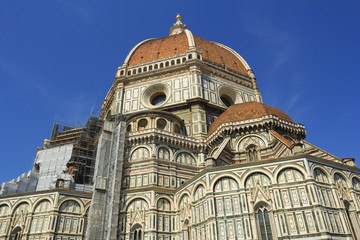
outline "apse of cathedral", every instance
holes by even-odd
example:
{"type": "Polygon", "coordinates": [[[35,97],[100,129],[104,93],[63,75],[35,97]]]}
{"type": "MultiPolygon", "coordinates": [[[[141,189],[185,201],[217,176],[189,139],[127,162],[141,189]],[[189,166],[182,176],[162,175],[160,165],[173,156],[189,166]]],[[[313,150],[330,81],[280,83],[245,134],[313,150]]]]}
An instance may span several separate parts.
{"type": "Polygon", "coordinates": [[[360,172],[352,158],[339,158],[306,141],[305,126],[296,122],[281,110],[264,104],[254,73],[248,64],[237,52],[222,44],[209,41],[193,34],[181,20],[179,14],[167,37],[145,40],[134,46],[116,72],[115,79],[103,102],[100,118],[91,117],[82,129],[54,124],[51,135],[37,151],[33,169],[14,180],[2,184],[0,191],[0,239],[58,240],[103,239],[138,240],[195,240],[256,239],[261,240],[284,239],[360,239],[360,172]]]}

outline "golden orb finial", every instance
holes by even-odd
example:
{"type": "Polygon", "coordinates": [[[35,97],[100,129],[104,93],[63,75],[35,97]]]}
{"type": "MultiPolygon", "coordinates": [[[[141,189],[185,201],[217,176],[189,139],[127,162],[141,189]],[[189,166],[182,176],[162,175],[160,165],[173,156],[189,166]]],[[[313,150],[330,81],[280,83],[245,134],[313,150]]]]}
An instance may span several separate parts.
{"type": "Polygon", "coordinates": [[[181,17],[179,13],[178,13],[176,17],[176,18],[179,22],[181,19],[181,17]]]}

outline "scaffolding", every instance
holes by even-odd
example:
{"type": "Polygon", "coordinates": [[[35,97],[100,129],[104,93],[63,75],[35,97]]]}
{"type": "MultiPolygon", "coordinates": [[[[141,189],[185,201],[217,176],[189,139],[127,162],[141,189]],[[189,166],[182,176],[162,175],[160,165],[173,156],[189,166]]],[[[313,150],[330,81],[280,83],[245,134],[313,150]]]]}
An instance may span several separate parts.
{"type": "Polygon", "coordinates": [[[73,144],[73,149],[71,157],[67,165],[67,173],[72,175],[74,179],[75,183],[84,184],[93,184],[93,179],[95,163],[96,151],[96,147],[99,136],[103,126],[103,121],[95,117],[90,117],[85,126],[86,127],[77,128],[66,126],[62,126],[59,124],[54,124],[49,144],[50,148],[67,144],[73,144]]]}

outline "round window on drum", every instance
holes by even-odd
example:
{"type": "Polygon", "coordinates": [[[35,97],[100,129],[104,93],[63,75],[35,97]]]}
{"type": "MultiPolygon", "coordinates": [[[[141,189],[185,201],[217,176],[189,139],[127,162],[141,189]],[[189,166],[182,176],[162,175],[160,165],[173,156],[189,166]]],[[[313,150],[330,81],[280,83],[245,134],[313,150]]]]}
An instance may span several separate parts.
{"type": "Polygon", "coordinates": [[[222,102],[225,106],[229,107],[234,104],[233,100],[228,96],[226,95],[222,95],[220,98],[222,102]]]}
{"type": "Polygon", "coordinates": [[[150,101],[150,102],[153,106],[157,106],[161,105],[165,102],[166,98],[166,94],[162,92],[154,94],[151,98],[150,101]]]}
{"type": "Polygon", "coordinates": [[[138,123],[138,130],[143,130],[147,127],[148,121],[145,119],[141,119],[138,123]]]}
{"type": "Polygon", "coordinates": [[[157,128],[160,129],[164,130],[165,129],[167,124],[166,120],[162,119],[158,119],[156,125],[157,128]]]}

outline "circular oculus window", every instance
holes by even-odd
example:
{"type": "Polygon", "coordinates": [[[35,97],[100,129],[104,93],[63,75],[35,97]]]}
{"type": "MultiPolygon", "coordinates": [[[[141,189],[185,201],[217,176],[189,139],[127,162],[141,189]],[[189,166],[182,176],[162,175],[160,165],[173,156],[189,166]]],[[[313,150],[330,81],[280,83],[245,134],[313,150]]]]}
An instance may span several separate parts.
{"type": "Polygon", "coordinates": [[[234,104],[233,100],[231,99],[226,95],[222,95],[220,98],[222,102],[225,106],[229,107],[234,104]]]}
{"type": "Polygon", "coordinates": [[[150,101],[151,105],[156,106],[162,105],[166,100],[166,94],[161,92],[162,93],[154,94],[150,99],[150,101]]]}
{"type": "Polygon", "coordinates": [[[234,104],[241,103],[242,103],[241,95],[239,93],[229,86],[221,86],[219,89],[219,94],[221,102],[221,103],[227,107],[229,107],[234,104]]]}
{"type": "Polygon", "coordinates": [[[146,89],[145,90],[142,95],[142,102],[146,107],[150,108],[154,108],[159,107],[163,105],[168,101],[170,94],[170,87],[167,85],[162,83],[158,83],[150,86],[146,89]]]}

